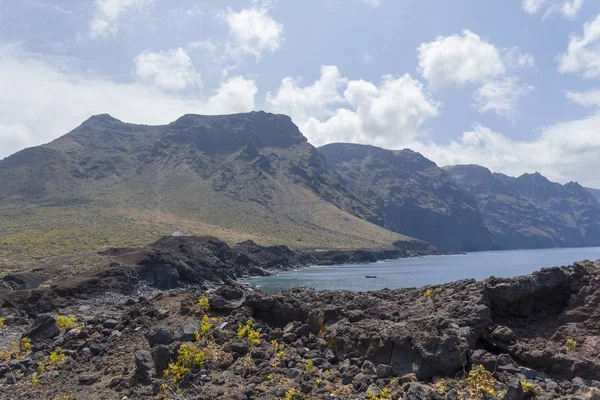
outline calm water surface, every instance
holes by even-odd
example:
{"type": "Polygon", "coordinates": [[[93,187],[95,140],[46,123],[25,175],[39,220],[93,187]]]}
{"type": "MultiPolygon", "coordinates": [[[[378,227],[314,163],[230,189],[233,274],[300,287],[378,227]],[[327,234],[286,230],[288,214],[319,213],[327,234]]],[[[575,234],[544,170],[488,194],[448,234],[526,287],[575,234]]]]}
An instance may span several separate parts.
{"type": "Polygon", "coordinates": [[[366,291],[374,289],[416,287],[433,284],[440,284],[468,278],[485,279],[493,275],[497,277],[512,277],[531,273],[544,267],[568,265],[577,261],[600,259],[600,247],[596,248],[578,248],[476,252],[463,255],[431,256],[420,258],[390,260],[377,263],[329,266],[316,266],[295,271],[283,272],[275,276],[250,278],[245,282],[259,287],[266,292],[271,293],[299,286],[306,286],[321,290],[349,290],[366,291]],[[377,279],[367,279],[364,275],[376,275],[377,279]]]}

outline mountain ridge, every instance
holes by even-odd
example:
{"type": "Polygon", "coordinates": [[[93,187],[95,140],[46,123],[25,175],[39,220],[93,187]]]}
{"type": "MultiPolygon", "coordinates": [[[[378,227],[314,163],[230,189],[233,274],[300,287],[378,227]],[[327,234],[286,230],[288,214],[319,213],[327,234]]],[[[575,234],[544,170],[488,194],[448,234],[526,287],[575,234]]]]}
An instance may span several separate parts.
{"type": "Polygon", "coordinates": [[[600,245],[600,206],[597,199],[579,184],[572,182],[563,185],[550,181],[539,173],[528,173],[515,178],[499,173],[493,173],[487,168],[475,165],[457,165],[444,168],[457,182],[465,190],[472,194],[476,199],[480,210],[495,242],[503,248],[579,247],[600,245]]]}
{"type": "Polygon", "coordinates": [[[64,252],[85,251],[98,247],[146,244],[165,234],[178,230],[201,235],[211,234],[234,243],[251,239],[266,245],[286,244],[301,248],[342,248],[393,247],[396,242],[413,243],[421,247],[422,242],[391,232],[369,222],[378,219],[371,206],[356,197],[327,169],[323,157],[304,137],[288,116],[254,112],[224,116],[187,115],[170,124],[158,126],[128,124],[104,114],[92,117],[72,131],[48,144],[24,150],[0,161],[0,216],[2,221],[0,241],[8,250],[0,249],[0,263],[18,250],[42,258],[48,247],[64,246],[64,252]],[[90,238],[88,244],[80,246],[77,237],[90,238]],[[43,237],[51,231],[58,239],[43,237]]]}
{"type": "Polygon", "coordinates": [[[383,219],[383,226],[393,231],[398,232],[430,242],[442,250],[453,251],[486,250],[494,247],[472,196],[459,188],[449,176],[432,161],[412,150],[408,149],[394,151],[366,145],[335,143],[318,148],[325,156],[331,168],[342,177],[351,188],[367,198],[376,198],[377,208],[383,219]]]}

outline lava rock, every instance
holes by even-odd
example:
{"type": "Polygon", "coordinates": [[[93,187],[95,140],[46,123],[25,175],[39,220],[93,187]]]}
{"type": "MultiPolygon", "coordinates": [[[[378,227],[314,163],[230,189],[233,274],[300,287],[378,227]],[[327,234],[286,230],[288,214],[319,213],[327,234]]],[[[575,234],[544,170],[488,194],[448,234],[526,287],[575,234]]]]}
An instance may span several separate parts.
{"type": "Polygon", "coordinates": [[[393,374],[393,368],[389,365],[383,364],[379,364],[376,369],[376,373],[379,378],[388,378],[392,376],[393,374]]]}
{"type": "Polygon", "coordinates": [[[42,340],[51,339],[59,335],[60,331],[56,324],[56,319],[49,315],[40,315],[28,329],[22,334],[21,338],[28,338],[34,342],[42,340]]]}
{"type": "Polygon", "coordinates": [[[192,323],[186,323],[181,325],[178,332],[174,335],[174,340],[181,341],[195,341],[196,339],[195,333],[200,331],[199,325],[192,323]]]}
{"type": "Polygon", "coordinates": [[[150,347],[154,347],[158,345],[168,345],[172,343],[174,336],[173,332],[171,330],[163,329],[153,329],[145,335],[147,340],[148,340],[150,347]]]}
{"type": "Polygon", "coordinates": [[[151,376],[154,369],[154,362],[151,355],[149,351],[143,350],[138,350],[134,352],[136,369],[134,378],[138,383],[147,384],[151,384],[151,376]]]}
{"type": "Polygon", "coordinates": [[[169,363],[171,360],[171,350],[169,346],[161,344],[158,344],[153,348],[151,352],[154,363],[155,369],[155,375],[157,378],[161,378],[168,367],[169,363]]]}

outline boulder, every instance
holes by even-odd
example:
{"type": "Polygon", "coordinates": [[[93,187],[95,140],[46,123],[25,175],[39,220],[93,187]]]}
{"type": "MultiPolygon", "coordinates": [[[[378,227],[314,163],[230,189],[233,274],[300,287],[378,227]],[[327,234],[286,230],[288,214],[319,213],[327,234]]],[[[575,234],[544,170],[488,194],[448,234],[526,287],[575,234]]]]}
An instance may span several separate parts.
{"type": "Polygon", "coordinates": [[[28,338],[34,342],[42,340],[52,339],[60,334],[60,331],[56,324],[56,319],[49,315],[41,315],[36,318],[34,322],[21,336],[21,338],[28,338]]]}
{"type": "Polygon", "coordinates": [[[169,363],[171,360],[171,349],[169,346],[162,344],[157,344],[151,351],[153,362],[154,360],[155,372],[155,377],[160,378],[163,376],[164,372],[168,367],[169,363]]]}
{"type": "Polygon", "coordinates": [[[186,323],[181,325],[178,332],[175,334],[173,339],[179,341],[195,341],[196,339],[195,332],[199,332],[200,328],[197,324],[191,323],[186,323]]]}
{"type": "Polygon", "coordinates": [[[168,345],[172,343],[174,336],[173,331],[166,329],[151,329],[146,335],[146,339],[148,340],[150,347],[154,347],[158,345],[168,345]]]}
{"type": "Polygon", "coordinates": [[[135,381],[142,384],[150,384],[152,375],[154,370],[154,361],[149,351],[143,350],[138,350],[134,352],[136,369],[134,377],[135,381]]]}

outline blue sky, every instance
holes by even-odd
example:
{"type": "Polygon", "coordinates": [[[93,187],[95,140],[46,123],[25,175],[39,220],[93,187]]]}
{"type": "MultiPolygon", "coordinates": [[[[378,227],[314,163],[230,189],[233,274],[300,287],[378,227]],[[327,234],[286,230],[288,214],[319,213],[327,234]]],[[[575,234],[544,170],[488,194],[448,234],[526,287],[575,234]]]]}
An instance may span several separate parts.
{"type": "Polygon", "coordinates": [[[342,140],[391,148],[411,147],[442,165],[473,162],[510,175],[538,171],[559,182],[576,180],[586,185],[600,187],[600,85],[600,2],[589,0],[402,0],[247,0],[243,1],[187,0],[24,0],[16,1],[0,0],[0,158],[26,147],[44,143],[67,132],[93,114],[108,113],[126,122],[165,124],[186,113],[231,113],[260,109],[288,114],[315,146],[342,140]]]}

